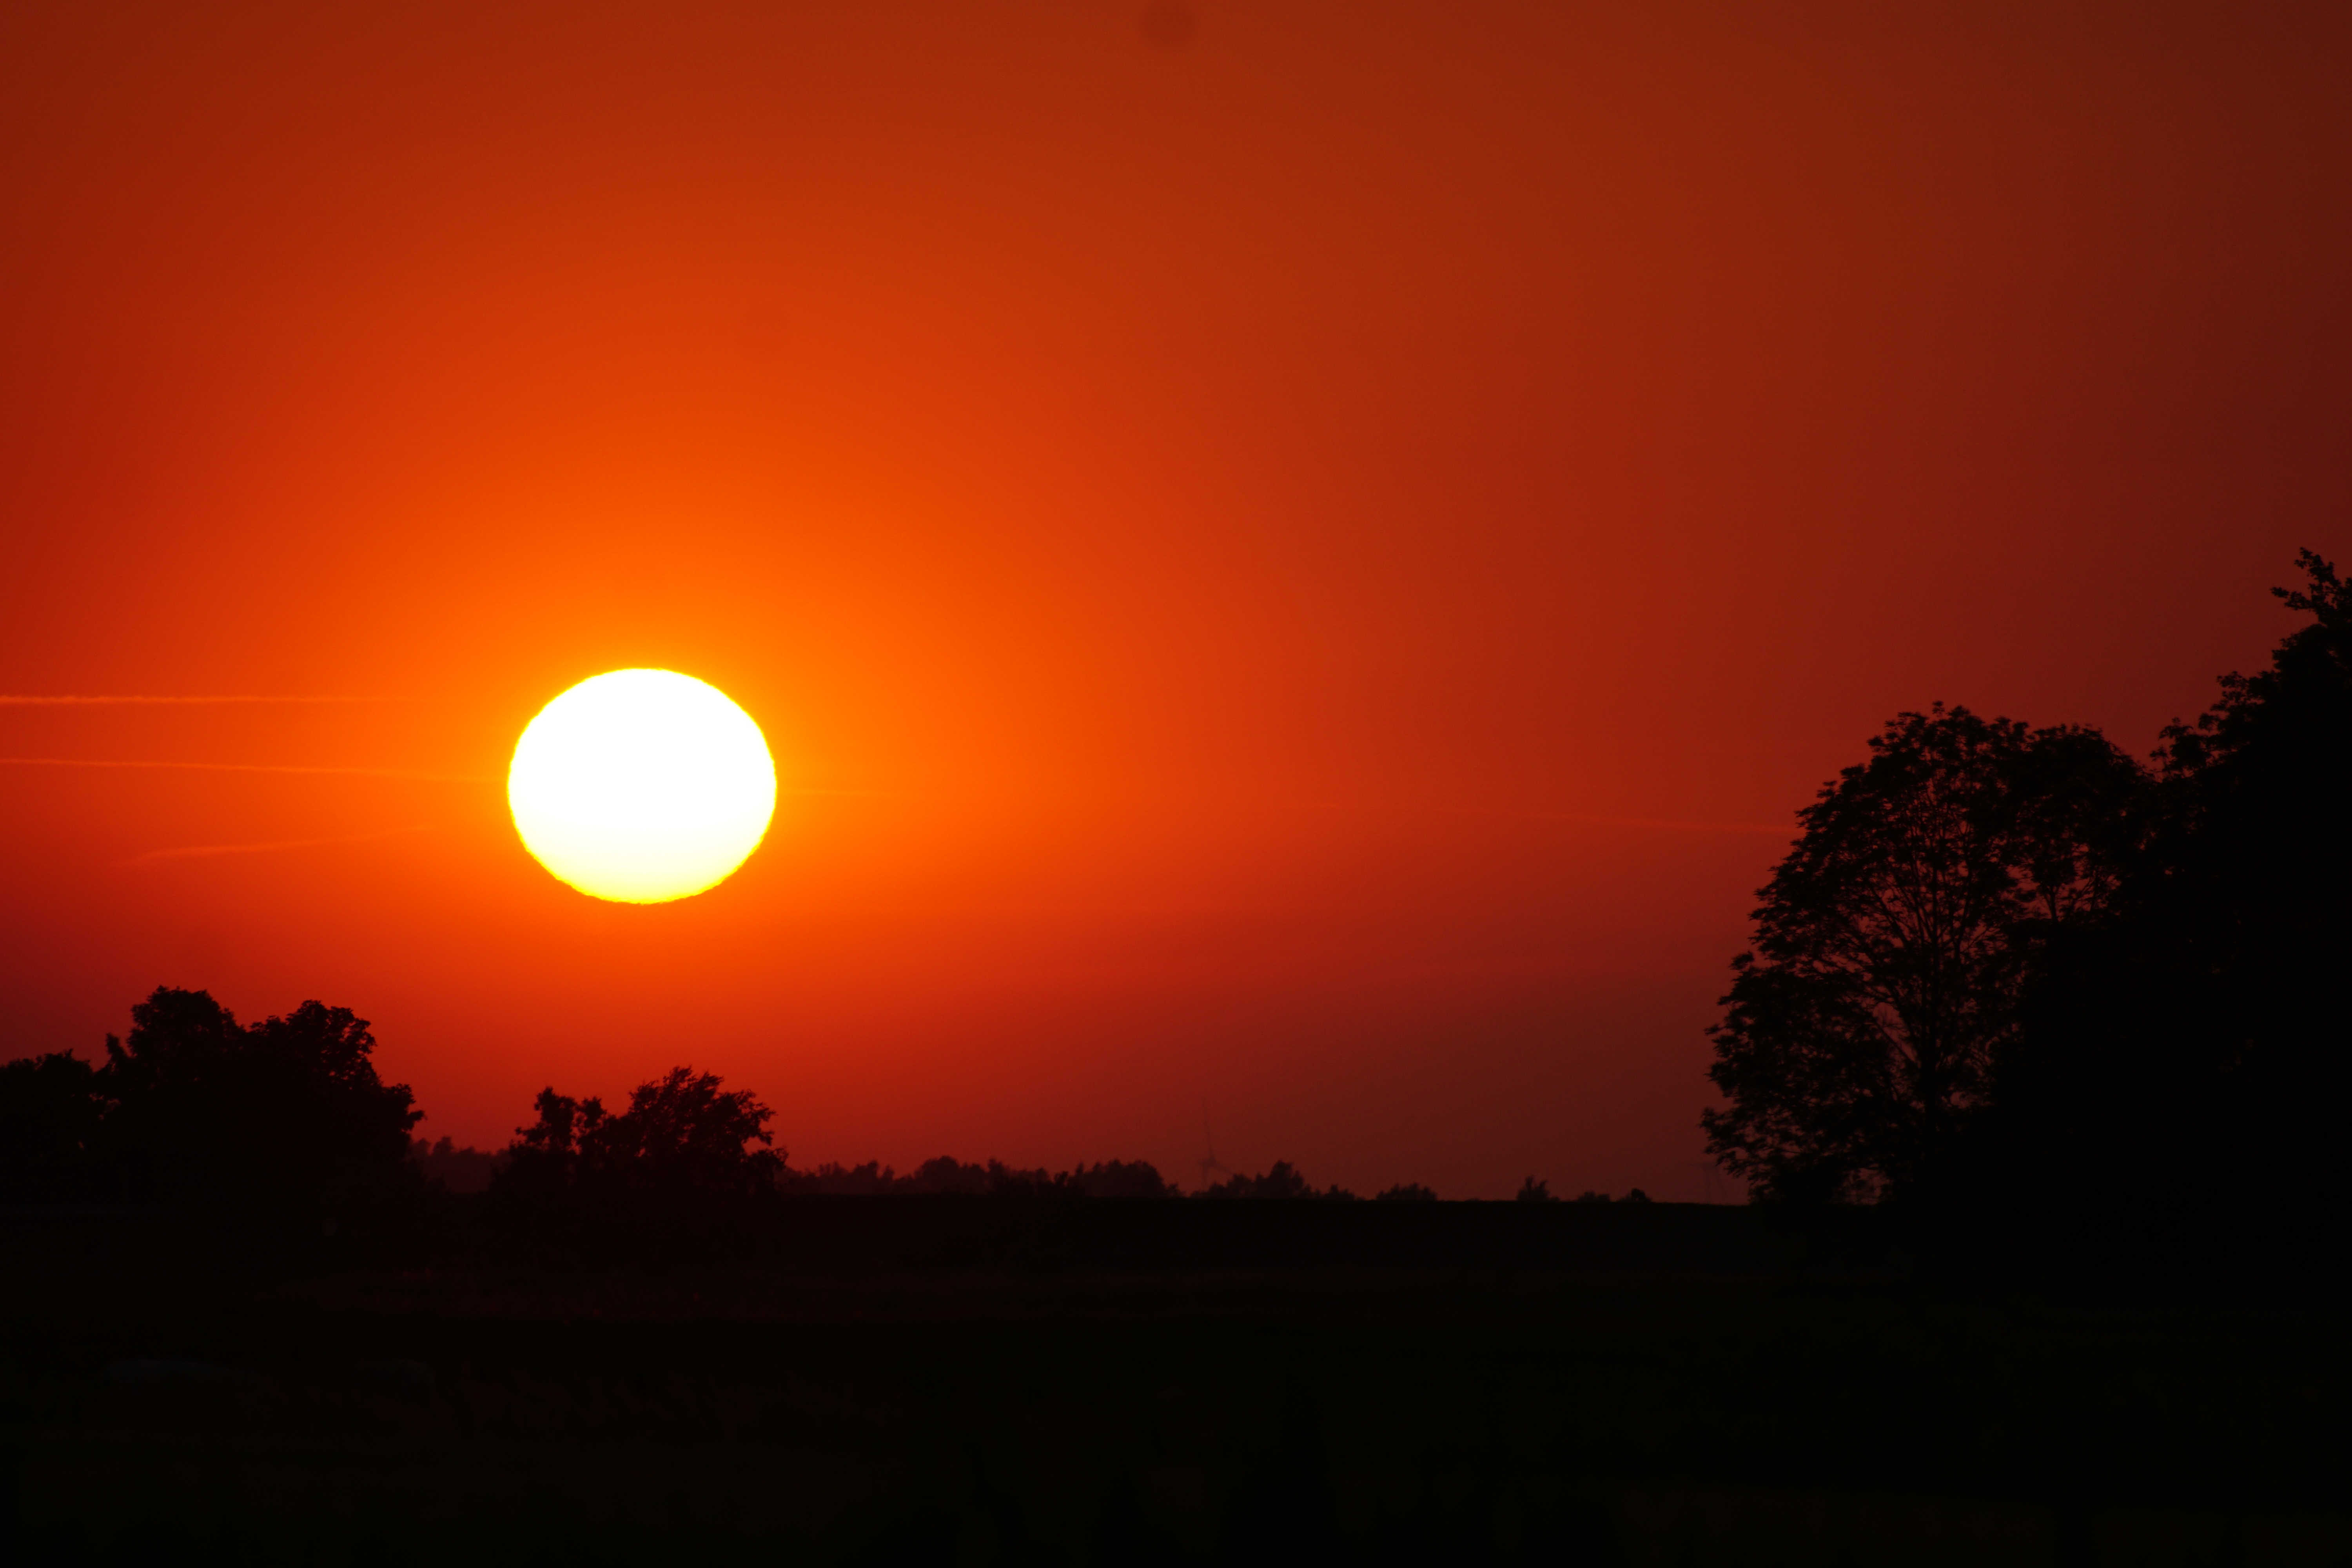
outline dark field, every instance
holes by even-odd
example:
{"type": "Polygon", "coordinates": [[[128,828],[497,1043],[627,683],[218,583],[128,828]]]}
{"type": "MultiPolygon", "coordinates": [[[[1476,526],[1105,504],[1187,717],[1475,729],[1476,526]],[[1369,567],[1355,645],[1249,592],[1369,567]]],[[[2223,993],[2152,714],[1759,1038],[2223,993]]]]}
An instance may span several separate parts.
{"type": "Polygon", "coordinates": [[[711,1263],[711,1237],[639,1263],[501,1263],[486,1246],[406,1268],[286,1254],[138,1214],[7,1215],[6,1343],[0,1375],[8,1539],[19,1562],[519,1563],[705,1561],[847,1563],[2332,1563],[2352,1562],[2340,1314],[2200,1297],[2193,1308],[1929,1290],[1856,1234],[1791,1236],[1752,1210],[1619,1205],[1060,1203],[883,1197],[787,1204],[748,1262],[711,1263]]]}

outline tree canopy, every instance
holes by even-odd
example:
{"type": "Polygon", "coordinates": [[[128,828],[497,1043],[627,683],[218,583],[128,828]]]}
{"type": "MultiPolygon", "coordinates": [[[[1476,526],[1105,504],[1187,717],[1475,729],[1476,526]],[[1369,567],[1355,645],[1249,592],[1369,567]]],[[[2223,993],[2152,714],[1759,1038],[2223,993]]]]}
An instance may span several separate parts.
{"type": "Polygon", "coordinates": [[[772,1190],[782,1167],[782,1152],[764,1147],[773,1142],[766,1128],[773,1113],[749,1090],[725,1090],[719,1076],[680,1066],[634,1089],[626,1110],[609,1114],[599,1098],[573,1099],[546,1087],[535,1100],[536,1121],[519,1130],[492,1189],[506,1197],[737,1196],[772,1190]]]}
{"type": "Polygon", "coordinates": [[[2203,1212],[2202,1246],[2245,1228],[2256,1212],[2293,1228],[2335,1214],[2352,1188],[2339,1149],[2352,1083],[2352,1036],[2341,998],[2352,924],[2352,595],[2331,562],[2303,552],[2300,585],[2273,591],[2301,619],[2257,672],[2222,677],[2219,698],[2197,721],[2169,725],[2147,770],[2084,727],[2039,730],[1953,708],[1900,715],[1800,818],[1802,834],[1761,894],[1753,950],[1737,960],[1710,1071],[1727,1103],[1703,1114],[1711,1151],[1768,1199],[1939,1194],[2017,1217],[2044,1210],[2096,1217],[2065,1242],[2186,1235],[2175,1221],[2203,1212]]]}
{"type": "Polygon", "coordinates": [[[168,1195],[282,1205],[344,1201],[401,1179],[406,1174],[410,1130],[420,1117],[407,1085],[383,1083],[371,1058],[375,1044],[367,1020],[313,999],[289,1014],[243,1026],[206,992],[160,987],[134,1008],[128,1038],[109,1037],[96,1086],[106,1105],[102,1142],[127,1171],[131,1187],[168,1195]]]}
{"type": "Polygon", "coordinates": [[[2094,730],[2074,726],[2043,729],[1943,706],[1899,715],[1869,742],[1870,757],[1825,786],[1799,817],[1802,834],[1760,893],[1752,950],[1737,957],[1710,1074],[1728,1103],[1703,1114],[1710,1151],[1763,1196],[1791,1199],[1901,1194],[1938,1180],[1989,1089],[1996,1061],[2014,1040],[2025,978],[2057,930],[2095,920],[2114,899],[2121,867],[2137,837],[2147,775],[2094,730]]]}
{"type": "Polygon", "coordinates": [[[2304,622],[2279,642],[2266,668],[2222,677],[2219,700],[2195,721],[2166,730],[2149,833],[2127,863],[2109,920],[2067,936],[2027,998],[2024,1043],[2001,1073],[1995,1173],[2023,1191],[2067,1191],[2108,1206],[2226,1203],[2301,1210],[2347,1196],[2340,1119],[2352,1084],[2352,1039],[2341,988],[2352,954],[2352,595],[2329,562],[2303,552],[2303,585],[2273,591],[2304,622]]]}
{"type": "Polygon", "coordinates": [[[107,1183],[100,1160],[99,1142],[104,1103],[98,1091],[97,1074],[89,1064],[61,1051],[0,1064],[0,1201],[59,1201],[102,1195],[107,1183]]]}
{"type": "Polygon", "coordinates": [[[1286,1199],[1354,1200],[1358,1194],[1335,1185],[1322,1189],[1316,1188],[1288,1161],[1276,1161],[1264,1174],[1255,1176],[1237,1173],[1229,1175],[1226,1181],[1209,1185],[1196,1195],[1207,1199],[1286,1199]]]}

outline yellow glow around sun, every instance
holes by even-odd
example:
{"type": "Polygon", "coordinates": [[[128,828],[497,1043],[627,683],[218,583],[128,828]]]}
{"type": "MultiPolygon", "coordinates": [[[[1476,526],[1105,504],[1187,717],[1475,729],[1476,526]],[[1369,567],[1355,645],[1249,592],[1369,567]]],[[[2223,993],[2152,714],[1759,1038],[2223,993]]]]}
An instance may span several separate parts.
{"type": "Polygon", "coordinates": [[[734,701],[701,680],[662,669],[624,669],[592,678],[554,699],[528,726],[517,745],[509,773],[508,797],[525,847],[556,877],[584,893],[615,901],[660,902],[692,896],[727,879],[758,846],[772,816],[776,790],[772,761],[758,726],[734,701]]]}

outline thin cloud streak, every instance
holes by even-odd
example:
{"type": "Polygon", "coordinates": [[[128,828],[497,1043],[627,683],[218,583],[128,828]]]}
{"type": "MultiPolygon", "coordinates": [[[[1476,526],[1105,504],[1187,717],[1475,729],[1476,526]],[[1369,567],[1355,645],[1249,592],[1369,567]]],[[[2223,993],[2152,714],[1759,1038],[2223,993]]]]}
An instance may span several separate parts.
{"type": "MultiPolygon", "coordinates": [[[[492,776],[450,774],[412,770],[341,766],[36,757],[0,757],[0,765],[144,770],[178,770],[382,777],[429,782],[486,784],[503,784],[505,780],[492,776]]],[[[892,792],[817,788],[785,787],[779,787],[779,796],[902,800],[920,797],[892,792]]]]}
{"type": "Polygon", "coordinates": [[[1793,840],[1799,830],[1790,825],[1601,816],[1587,814],[1531,811],[1507,814],[1535,820],[1558,821],[1601,826],[1695,832],[1768,834],[1793,840]]]}
{"type": "Polygon", "coordinates": [[[499,783],[497,779],[478,775],[459,775],[414,770],[345,766],[58,758],[50,757],[0,757],[0,765],[137,770],[165,770],[377,777],[425,782],[483,784],[499,783]]]}
{"type": "Polygon", "coordinates": [[[428,830],[425,824],[363,834],[316,838],[255,843],[176,847],[148,851],[119,863],[125,868],[178,859],[200,858],[373,842],[404,834],[428,830]]]}
{"type": "Polygon", "coordinates": [[[0,707],[21,706],[195,706],[216,705],[308,705],[408,702],[415,700],[404,697],[255,695],[202,695],[182,696],[142,695],[0,694],[0,707]]]}
{"type": "MultiPolygon", "coordinates": [[[[441,773],[413,770],[341,766],[23,757],[0,757],[0,765],[146,770],[175,770],[377,777],[453,784],[494,784],[505,782],[496,777],[441,773]]],[[[1420,805],[1401,808],[1410,811],[1664,831],[1769,835],[1794,840],[1799,831],[1791,825],[1630,816],[1505,807],[1420,805]]],[[[779,797],[819,797],[905,801],[924,797],[898,792],[780,786],[779,797]]],[[[1305,805],[1304,809],[1318,811],[1383,812],[1400,808],[1328,802],[1305,805]]]]}
{"type": "Polygon", "coordinates": [[[1630,816],[1510,806],[1415,803],[1390,806],[1357,802],[1326,802],[1314,804],[1307,809],[1378,814],[1428,814],[1486,817],[1517,821],[1571,823],[1587,826],[1688,832],[1772,835],[1791,840],[1798,837],[1798,827],[1789,824],[1630,816]]]}

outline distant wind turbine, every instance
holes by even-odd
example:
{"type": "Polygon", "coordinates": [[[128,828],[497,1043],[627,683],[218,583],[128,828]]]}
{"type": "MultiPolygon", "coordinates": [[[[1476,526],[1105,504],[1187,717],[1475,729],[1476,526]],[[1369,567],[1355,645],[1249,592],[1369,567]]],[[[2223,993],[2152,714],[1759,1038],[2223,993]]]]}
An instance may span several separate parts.
{"type": "Polygon", "coordinates": [[[1205,1155],[1199,1163],[1202,1188],[1212,1186],[1212,1173],[1221,1173],[1230,1177],[1235,1173],[1218,1160],[1215,1154],[1210,1127],[1207,1100],[1203,1098],[1202,1111],[1205,1155]]]}

